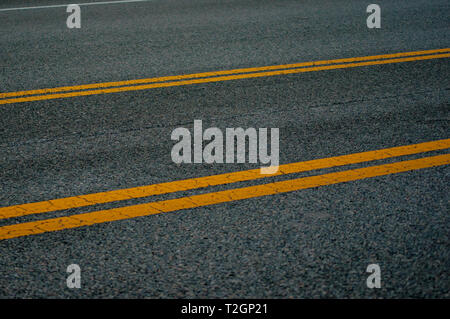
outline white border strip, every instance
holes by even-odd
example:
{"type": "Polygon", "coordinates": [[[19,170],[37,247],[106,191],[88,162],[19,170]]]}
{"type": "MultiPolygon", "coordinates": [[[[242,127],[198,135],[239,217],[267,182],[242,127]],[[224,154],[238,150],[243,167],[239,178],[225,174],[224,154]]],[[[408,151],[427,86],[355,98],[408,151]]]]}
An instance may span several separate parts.
{"type": "Polygon", "coordinates": [[[41,6],[29,7],[9,8],[0,9],[0,12],[7,11],[27,10],[36,9],[56,8],[69,6],[71,4],[76,4],[80,6],[95,5],[115,4],[128,3],[139,2],[143,2],[154,1],[152,0],[120,0],[118,1],[106,1],[100,2],[80,3],[75,3],[65,4],[53,5],[41,6]]]}

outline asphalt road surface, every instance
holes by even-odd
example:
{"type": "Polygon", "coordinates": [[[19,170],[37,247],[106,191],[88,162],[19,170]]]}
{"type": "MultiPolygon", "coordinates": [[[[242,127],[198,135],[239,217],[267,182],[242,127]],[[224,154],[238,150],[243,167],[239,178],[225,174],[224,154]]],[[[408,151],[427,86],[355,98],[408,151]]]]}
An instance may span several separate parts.
{"type": "MultiPolygon", "coordinates": [[[[322,298],[326,297],[355,298],[450,298],[449,179],[450,23],[450,2],[443,0],[377,1],[381,8],[381,28],[369,29],[366,24],[368,2],[351,0],[269,1],[169,0],[81,5],[81,28],[68,29],[66,6],[13,10],[4,9],[61,4],[65,1],[25,1],[3,0],[0,5],[0,93],[5,93],[71,86],[72,97],[45,91],[0,95],[0,208],[0,279],[0,298],[322,298]],[[431,142],[442,146],[392,156],[307,170],[202,187],[179,188],[149,196],[132,196],[116,201],[113,195],[99,195],[97,201],[32,211],[20,205],[58,199],[67,204],[72,197],[260,168],[258,163],[175,164],[171,157],[171,132],[180,126],[192,130],[194,120],[203,120],[203,128],[279,128],[279,164],[287,164],[431,142]],[[91,94],[83,85],[328,60],[440,49],[448,51],[416,54],[410,60],[362,65],[326,68],[257,77],[259,69],[246,78],[221,79],[209,74],[203,83],[187,83],[91,94]],[[66,284],[68,265],[77,263],[81,270],[81,289],[69,289],[66,284]],[[369,264],[380,265],[381,288],[367,288],[369,264]],[[155,213],[145,204],[155,202],[169,205],[155,213]],[[378,176],[371,173],[377,165],[388,172],[378,176]],[[209,193],[228,196],[226,200],[211,199],[209,193]],[[237,198],[219,192],[236,189],[237,198]],[[179,204],[179,199],[193,198],[191,204],[179,204]],[[261,186],[295,179],[300,182],[261,186]],[[86,221],[76,215],[95,218],[95,222],[86,221]],[[325,182],[314,184],[316,174],[325,182]]],[[[116,83],[114,87],[129,87],[129,83],[116,83]]]]}

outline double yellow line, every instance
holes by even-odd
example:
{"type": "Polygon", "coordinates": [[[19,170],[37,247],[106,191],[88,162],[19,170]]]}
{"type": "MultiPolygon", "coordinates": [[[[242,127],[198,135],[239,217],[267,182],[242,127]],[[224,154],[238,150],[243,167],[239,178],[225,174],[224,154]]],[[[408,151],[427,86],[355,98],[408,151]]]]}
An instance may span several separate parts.
{"type": "MultiPolygon", "coordinates": [[[[197,195],[91,212],[61,217],[21,223],[0,227],[0,240],[73,228],[114,221],[216,204],[289,192],[321,186],[392,174],[437,166],[450,164],[450,154],[443,154],[411,160],[401,161],[392,163],[342,171],[263,184],[259,185],[197,195]]],[[[366,162],[447,149],[450,148],[450,139],[435,141],[365,152],[295,163],[281,165],[279,171],[273,175],[261,175],[259,169],[189,179],[145,186],[111,191],[12,206],[0,208],[0,219],[4,219],[73,208],[77,208],[99,204],[195,189],[218,185],[222,185],[265,178],[269,176],[277,176],[366,162]]]]}
{"type": "Polygon", "coordinates": [[[281,65],[247,68],[171,76],[131,80],[114,82],[109,82],[81,85],[13,92],[0,93],[0,104],[6,104],[73,97],[122,92],[144,90],[148,89],[188,85],[224,81],[282,75],[328,70],[349,68],[414,61],[446,58],[450,57],[450,48],[409,52],[339,59],[315,61],[281,65]]]}

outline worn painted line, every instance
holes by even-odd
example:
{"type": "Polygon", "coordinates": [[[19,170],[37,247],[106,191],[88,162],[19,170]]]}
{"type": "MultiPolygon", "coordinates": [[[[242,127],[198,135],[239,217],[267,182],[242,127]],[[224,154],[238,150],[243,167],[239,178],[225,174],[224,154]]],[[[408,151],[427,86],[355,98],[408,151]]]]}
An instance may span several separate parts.
{"type": "MultiPolygon", "coordinates": [[[[0,12],[13,11],[27,10],[44,9],[55,8],[66,7],[70,5],[71,4],[60,4],[56,5],[51,5],[39,6],[27,7],[5,8],[0,9],[0,12]]],[[[155,1],[153,0],[119,0],[117,1],[107,1],[99,2],[77,3],[70,3],[72,4],[76,4],[80,6],[98,5],[117,4],[130,3],[155,1]]]]}
{"type": "Polygon", "coordinates": [[[405,161],[338,172],[277,182],[254,186],[210,193],[168,200],[99,211],[63,217],[11,225],[0,227],[0,240],[75,228],[108,222],[121,220],[200,207],[271,195],[280,194],[305,189],[387,175],[450,164],[450,154],[441,155],[405,161]]]}

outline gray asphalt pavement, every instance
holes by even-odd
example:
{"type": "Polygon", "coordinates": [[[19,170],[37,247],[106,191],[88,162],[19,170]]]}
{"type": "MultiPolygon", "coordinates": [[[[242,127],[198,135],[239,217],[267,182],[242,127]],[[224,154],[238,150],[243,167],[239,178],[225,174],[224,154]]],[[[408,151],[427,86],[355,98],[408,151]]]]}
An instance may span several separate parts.
{"type": "MultiPolygon", "coordinates": [[[[450,298],[449,166],[442,166],[269,196],[0,241],[0,298],[195,298],[406,298],[450,298]],[[379,263],[383,282],[381,289],[367,289],[366,266],[379,263]],[[81,267],[81,289],[66,288],[67,266],[74,263],[81,267]]],[[[260,164],[174,164],[170,158],[172,130],[180,126],[192,128],[194,119],[202,119],[204,127],[280,128],[280,163],[290,163],[449,138],[450,64],[447,58],[164,88],[0,105],[0,207],[256,168],[260,164]]],[[[65,7],[7,11],[1,9],[38,5],[32,1],[3,0],[0,4],[0,93],[16,91],[321,60],[444,48],[450,47],[450,3],[444,0],[376,1],[382,9],[382,29],[367,29],[366,1],[289,1],[154,0],[149,2],[82,6],[82,29],[67,29],[65,7]]],[[[0,221],[0,226],[120,206],[124,203],[111,203],[0,221]]],[[[154,197],[158,200],[231,188],[226,185],[154,197]]],[[[127,205],[148,202],[149,198],[125,201],[127,205]]],[[[232,187],[261,184],[265,181],[249,181],[232,187]]],[[[39,5],[61,4],[60,1],[39,1],[39,5]]],[[[327,172],[340,171],[349,167],[323,170],[327,172]]],[[[316,172],[306,172],[295,176],[309,176],[316,172]]],[[[351,168],[364,167],[368,164],[355,164],[351,168]]]]}

